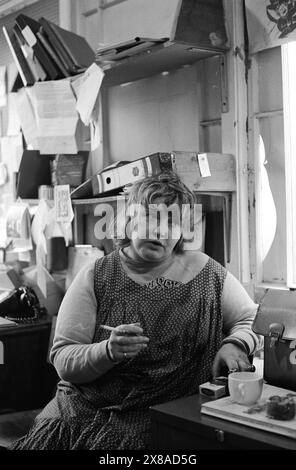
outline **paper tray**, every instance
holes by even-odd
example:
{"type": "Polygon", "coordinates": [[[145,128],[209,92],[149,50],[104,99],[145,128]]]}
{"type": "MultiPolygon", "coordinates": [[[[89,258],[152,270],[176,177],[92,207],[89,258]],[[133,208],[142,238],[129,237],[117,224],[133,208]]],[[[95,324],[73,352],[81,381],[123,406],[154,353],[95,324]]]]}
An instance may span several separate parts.
{"type": "MultiPolygon", "coordinates": [[[[217,400],[204,403],[201,407],[201,413],[209,415],[256,428],[294,438],[296,438],[296,416],[294,419],[287,421],[282,421],[269,418],[266,415],[266,410],[264,410],[250,414],[246,412],[250,406],[236,404],[232,402],[229,396],[217,400]]],[[[274,395],[282,396],[292,392],[289,390],[265,384],[264,385],[262,396],[259,402],[263,402],[271,396],[274,395]]],[[[295,450],[296,448],[296,441],[295,443],[295,450]]]]}

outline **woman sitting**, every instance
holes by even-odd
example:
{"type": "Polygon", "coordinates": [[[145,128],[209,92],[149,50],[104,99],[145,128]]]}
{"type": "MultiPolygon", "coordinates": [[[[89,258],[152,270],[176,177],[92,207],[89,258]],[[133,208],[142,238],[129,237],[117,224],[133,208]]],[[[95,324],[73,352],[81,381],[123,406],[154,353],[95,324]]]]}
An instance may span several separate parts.
{"type": "Polygon", "coordinates": [[[14,444],[12,449],[151,449],[151,425],[148,407],[164,402],[197,393],[200,384],[220,374],[223,366],[228,369],[247,370],[251,367],[248,358],[259,345],[259,339],[250,329],[257,307],[237,279],[218,263],[200,251],[185,251],[183,231],[186,215],[182,208],[189,207],[192,215],[195,202],[194,194],[184,185],[175,173],[170,172],[143,179],[132,186],[127,203],[126,238],[117,239],[117,249],[79,272],[65,295],[58,316],[54,341],[50,357],[61,379],[55,396],[37,417],[29,433],[14,444]],[[171,213],[180,215],[179,219],[170,216],[171,213]]]}

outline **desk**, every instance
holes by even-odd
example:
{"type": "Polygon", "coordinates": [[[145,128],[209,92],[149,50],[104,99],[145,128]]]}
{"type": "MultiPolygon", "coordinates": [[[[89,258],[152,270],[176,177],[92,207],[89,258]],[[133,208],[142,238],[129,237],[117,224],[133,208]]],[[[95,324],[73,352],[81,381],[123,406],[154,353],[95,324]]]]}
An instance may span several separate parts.
{"type": "Polygon", "coordinates": [[[150,412],[152,420],[153,432],[153,449],[166,450],[235,450],[270,450],[274,449],[283,450],[296,450],[296,440],[292,438],[242,425],[221,419],[208,416],[200,413],[200,407],[203,399],[198,395],[192,395],[192,396],[175,400],[167,403],[151,407],[150,412]]]}
{"type": "Polygon", "coordinates": [[[28,410],[36,409],[42,407],[49,401],[53,394],[54,388],[58,378],[53,366],[47,362],[47,359],[51,329],[51,317],[47,316],[35,322],[27,324],[18,324],[12,327],[0,327],[0,340],[3,344],[4,350],[4,364],[0,366],[0,413],[28,410]]]}

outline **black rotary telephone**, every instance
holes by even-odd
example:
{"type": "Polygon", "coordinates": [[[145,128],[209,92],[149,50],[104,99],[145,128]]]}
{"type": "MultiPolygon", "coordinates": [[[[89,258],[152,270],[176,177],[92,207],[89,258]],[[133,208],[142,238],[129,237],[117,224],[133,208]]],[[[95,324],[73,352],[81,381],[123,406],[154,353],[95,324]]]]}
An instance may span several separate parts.
{"type": "Polygon", "coordinates": [[[40,306],[39,300],[33,288],[26,286],[22,286],[18,288],[13,290],[0,304],[0,316],[16,322],[23,323],[33,322],[37,320],[46,313],[46,309],[40,306]]]}

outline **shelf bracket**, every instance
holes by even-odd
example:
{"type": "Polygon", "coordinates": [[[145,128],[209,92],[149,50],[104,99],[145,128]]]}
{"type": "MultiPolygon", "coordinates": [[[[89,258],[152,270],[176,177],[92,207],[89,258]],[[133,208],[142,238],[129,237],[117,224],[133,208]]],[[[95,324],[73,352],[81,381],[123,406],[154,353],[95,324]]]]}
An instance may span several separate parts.
{"type": "Polygon", "coordinates": [[[222,54],[219,59],[220,63],[220,71],[221,91],[221,107],[222,113],[227,113],[229,110],[228,89],[227,68],[226,58],[226,54],[222,54]]]}

